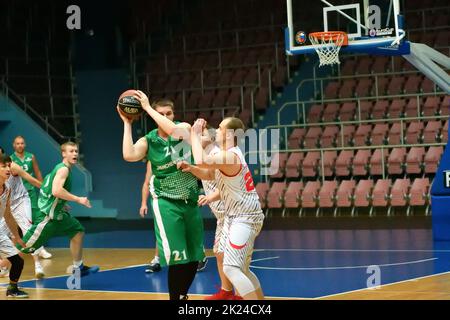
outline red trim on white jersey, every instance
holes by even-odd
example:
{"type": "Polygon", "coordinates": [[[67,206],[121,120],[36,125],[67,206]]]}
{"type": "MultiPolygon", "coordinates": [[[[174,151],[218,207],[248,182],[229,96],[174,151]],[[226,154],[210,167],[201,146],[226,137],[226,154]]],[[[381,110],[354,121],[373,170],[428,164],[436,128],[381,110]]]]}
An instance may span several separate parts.
{"type": "Polygon", "coordinates": [[[239,250],[244,248],[247,244],[246,242],[244,245],[240,246],[236,245],[231,242],[231,240],[229,240],[229,242],[232,248],[239,250]]]}

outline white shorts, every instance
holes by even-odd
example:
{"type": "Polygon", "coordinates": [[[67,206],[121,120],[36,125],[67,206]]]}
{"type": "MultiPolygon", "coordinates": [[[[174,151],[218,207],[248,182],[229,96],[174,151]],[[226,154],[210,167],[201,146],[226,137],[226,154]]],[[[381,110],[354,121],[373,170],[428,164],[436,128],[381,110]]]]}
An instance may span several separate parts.
{"type": "Polygon", "coordinates": [[[11,257],[18,254],[20,252],[16,248],[13,243],[8,236],[9,230],[3,218],[0,221],[0,258],[4,259],[7,258],[11,257]]]}
{"type": "Polygon", "coordinates": [[[242,270],[246,270],[249,268],[253,251],[255,239],[259,234],[263,224],[263,220],[257,221],[250,221],[243,218],[232,218],[226,217],[224,221],[222,236],[220,240],[219,248],[222,248],[224,253],[224,260],[223,264],[226,265],[238,267],[242,270]]]}
{"type": "Polygon", "coordinates": [[[24,235],[25,235],[27,231],[31,228],[32,224],[32,215],[31,202],[29,197],[23,197],[15,202],[11,206],[11,212],[19,227],[24,235]]]}

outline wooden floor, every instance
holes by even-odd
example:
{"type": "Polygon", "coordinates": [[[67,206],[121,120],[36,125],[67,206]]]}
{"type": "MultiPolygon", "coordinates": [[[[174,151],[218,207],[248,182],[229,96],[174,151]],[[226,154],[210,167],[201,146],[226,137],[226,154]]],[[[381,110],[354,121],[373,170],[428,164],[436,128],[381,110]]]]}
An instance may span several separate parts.
{"type": "MultiPolygon", "coordinates": [[[[383,286],[379,289],[365,289],[319,298],[323,299],[358,300],[379,299],[383,300],[404,299],[408,300],[421,299],[428,299],[435,300],[439,299],[450,300],[450,272],[442,274],[417,279],[383,286]]],[[[168,299],[168,294],[133,292],[80,291],[45,289],[30,289],[25,289],[30,295],[30,299],[51,300],[115,300],[164,300],[168,299]]],[[[149,258],[153,256],[153,251],[146,249],[85,249],[84,254],[84,260],[86,264],[98,264],[102,270],[107,270],[148,263],[149,258]]],[[[52,259],[42,261],[48,277],[65,276],[67,267],[71,264],[70,253],[68,249],[49,249],[53,255],[52,259]]],[[[27,256],[21,281],[34,280],[33,264],[31,258],[27,256]]],[[[0,301],[5,299],[5,287],[0,287],[0,301]]],[[[190,294],[190,300],[200,300],[205,296],[190,294]]],[[[9,282],[7,278],[0,278],[0,284],[9,282]]],[[[212,255],[211,251],[207,250],[207,255],[212,255]]],[[[267,299],[278,299],[280,298],[267,297],[267,299]]]]}

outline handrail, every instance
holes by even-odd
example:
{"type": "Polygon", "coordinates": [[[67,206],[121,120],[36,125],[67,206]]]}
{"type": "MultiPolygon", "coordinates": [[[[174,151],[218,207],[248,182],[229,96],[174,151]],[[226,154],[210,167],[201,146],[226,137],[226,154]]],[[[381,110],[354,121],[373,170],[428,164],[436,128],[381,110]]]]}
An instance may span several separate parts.
{"type": "Polygon", "coordinates": [[[17,99],[23,104],[24,108],[20,108],[27,113],[31,113],[32,115],[36,117],[45,124],[45,130],[48,134],[50,130],[61,141],[73,138],[62,134],[54,127],[48,122],[48,120],[43,117],[36,111],[18,94],[11,89],[6,83],[3,79],[0,79],[0,83],[6,97],[9,98],[10,94],[17,99]]]}

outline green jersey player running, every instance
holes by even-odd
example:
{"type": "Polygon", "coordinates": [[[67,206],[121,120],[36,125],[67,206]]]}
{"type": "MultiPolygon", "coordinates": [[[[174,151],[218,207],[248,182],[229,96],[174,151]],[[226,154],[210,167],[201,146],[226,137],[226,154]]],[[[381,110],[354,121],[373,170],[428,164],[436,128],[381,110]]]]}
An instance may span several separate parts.
{"type": "Polygon", "coordinates": [[[150,180],[151,205],[155,216],[155,230],[161,266],[168,266],[168,283],[170,299],[175,300],[187,299],[187,294],[197,271],[198,262],[204,260],[203,239],[203,221],[197,203],[199,195],[198,181],[191,173],[187,173],[177,169],[177,162],[185,160],[192,163],[191,147],[183,140],[190,141],[190,125],[186,123],[174,123],[173,102],[169,100],[161,100],[156,102],[151,106],[147,97],[142,91],[136,91],[135,97],[139,100],[143,108],[157,123],[158,128],[139,139],[134,145],[132,135],[132,119],[125,114],[117,107],[118,112],[124,123],[123,150],[124,161],[137,162],[145,158],[151,163],[153,175],[150,180]]]}
{"type": "Polygon", "coordinates": [[[71,216],[66,210],[66,205],[67,201],[75,202],[85,206],[91,208],[90,201],[85,197],[79,197],[70,193],[72,185],[72,175],[71,168],[77,163],[78,157],[78,144],[71,142],[67,142],[61,145],[61,150],[63,159],[44,179],[40,192],[38,203],[40,213],[30,229],[27,232],[23,238],[25,247],[19,244],[15,246],[24,253],[31,253],[33,252],[52,237],[59,236],[67,236],[70,240],[70,248],[73,260],[73,274],[83,276],[99,271],[99,267],[95,266],[89,267],[84,265],[82,259],[82,248],[84,233],[84,228],[75,217],[71,216]]]}

